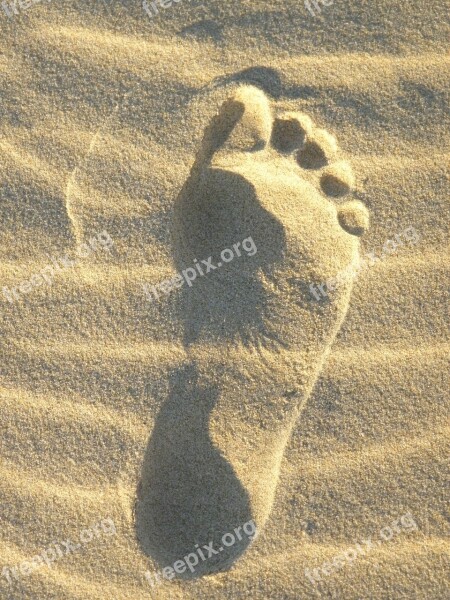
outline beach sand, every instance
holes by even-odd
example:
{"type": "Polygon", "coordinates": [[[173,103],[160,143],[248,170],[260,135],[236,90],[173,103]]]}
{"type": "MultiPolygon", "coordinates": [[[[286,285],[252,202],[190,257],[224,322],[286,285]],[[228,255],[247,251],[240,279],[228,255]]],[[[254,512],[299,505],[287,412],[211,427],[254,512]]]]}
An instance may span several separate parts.
{"type": "Polygon", "coordinates": [[[55,0],[26,5],[9,18],[0,7],[1,135],[0,139],[1,293],[0,598],[7,600],[250,599],[440,600],[448,596],[448,388],[449,190],[448,23],[446,4],[433,0],[364,2],[337,0],[313,14],[300,2],[176,1],[150,19],[140,3],[55,0]],[[229,264],[167,293],[156,286],[181,272],[239,242],[242,248],[229,264]],[[234,534],[234,544],[168,580],[156,573],[212,541],[216,549],[224,533],[234,534]],[[334,279],[360,256],[365,260],[354,282],[334,279]]]}

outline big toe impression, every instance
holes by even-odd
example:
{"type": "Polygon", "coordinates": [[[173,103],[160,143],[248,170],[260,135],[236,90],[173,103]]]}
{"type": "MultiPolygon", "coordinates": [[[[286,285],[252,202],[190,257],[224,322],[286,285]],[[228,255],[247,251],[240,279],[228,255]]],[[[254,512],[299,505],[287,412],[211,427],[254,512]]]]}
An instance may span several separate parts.
{"type": "Polygon", "coordinates": [[[264,92],[253,86],[241,86],[223,103],[218,113],[212,120],[206,131],[202,146],[201,159],[203,163],[208,163],[216,152],[223,151],[251,151],[263,149],[269,141],[271,133],[272,120],[270,104],[264,92]]]}

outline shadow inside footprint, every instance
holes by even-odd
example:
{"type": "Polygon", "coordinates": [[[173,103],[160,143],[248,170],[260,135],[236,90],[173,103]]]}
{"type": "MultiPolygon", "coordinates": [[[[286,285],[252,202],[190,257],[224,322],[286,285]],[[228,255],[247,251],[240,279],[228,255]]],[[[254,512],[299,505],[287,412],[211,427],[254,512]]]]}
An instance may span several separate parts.
{"type": "Polygon", "coordinates": [[[200,339],[214,343],[239,340],[246,345],[255,341],[272,339],[274,334],[268,329],[271,318],[263,279],[270,279],[274,269],[282,260],[286,249],[285,228],[261,203],[252,184],[239,174],[215,167],[207,169],[199,178],[193,177],[181,192],[177,206],[177,224],[174,237],[175,257],[178,272],[193,265],[193,261],[212,257],[213,264],[221,266],[203,276],[198,276],[191,287],[185,286],[181,289],[179,308],[185,327],[184,341],[187,348],[200,339]],[[238,242],[241,246],[239,257],[234,250],[234,259],[226,264],[221,259],[221,253],[226,249],[233,249],[238,242]],[[241,243],[247,239],[246,251],[241,243]]]}
{"type": "MultiPolygon", "coordinates": [[[[172,565],[190,554],[196,562],[202,549],[208,559],[198,561],[194,569],[179,573],[179,578],[193,578],[228,569],[245,551],[251,540],[246,534],[227,547],[222,541],[222,537],[249,523],[253,518],[248,493],[236,475],[232,466],[210,439],[209,419],[220,393],[219,384],[200,378],[194,358],[190,365],[174,372],[170,385],[170,395],[159,412],[146,452],[136,506],[136,522],[138,538],[144,551],[163,567],[172,565]],[[217,553],[210,555],[203,547],[212,544],[217,553]]],[[[284,227],[260,202],[251,183],[239,174],[214,167],[191,175],[180,194],[177,202],[174,237],[175,262],[179,272],[204,258],[212,257],[217,267],[213,272],[200,276],[191,287],[185,286],[180,295],[178,307],[185,329],[184,341],[188,355],[192,344],[205,343],[221,344],[239,340],[247,346],[257,339],[274,340],[269,328],[267,294],[262,280],[270,277],[275,266],[283,258],[286,243],[284,227]],[[242,255],[235,255],[232,262],[218,266],[222,251],[251,238],[252,244],[242,245],[242,255]]]]}
{"type": "Polygon", "coordinates": [[[218,390],[202,386],[195,365],[191,364],[176,371],[172,377],[169,397],[159,412],[146,452],[136,507],[136,521],[138,538],[145,553],[152,556],[161,567],[171,566],[189,555],[192,568],[187,568],[177,576],[184,579],[191,579],[228,568],[245,550],[251,541],[245,534],[230,547],[223,547],[222,536],[249,522],[252,518],[248,495],[234,473],[233,469],[213,444],[209,435],[209,416],[217,400],[218,390]],[[214,554],[205,549],[207,545],[215,550],[214,554]],[[203,561],[200,552],[206,557],[203,561]]]}

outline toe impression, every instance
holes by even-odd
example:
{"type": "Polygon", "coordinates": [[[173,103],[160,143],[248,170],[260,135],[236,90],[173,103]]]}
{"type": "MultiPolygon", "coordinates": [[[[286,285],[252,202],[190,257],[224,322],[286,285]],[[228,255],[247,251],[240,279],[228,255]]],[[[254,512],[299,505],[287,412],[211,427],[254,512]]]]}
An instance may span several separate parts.
{"type": "Polygon", "coordinates": [[[349,164],[345,161],[341,161],[326,168],[321,177],[321,186],[324,193],[329,196],[336,197],[344,196],[351,192],[355,187],[355,178],[352,170],[349,164]]]}
{"type": "Polygon", "coordinates": [[[338,149],[336,139],[327,131],[323,129],[316,129],[307,139],[305,145],[298,151],[297,160],[300,166],[306,169],[318,169],[324,167],[335,158],[338,149]]]}
{"type": "Polygon", "coordinates": [[[369,213],[366,207],[361,203],[357,201],[349,201],[338,207],[338,219],[342,228],[349,233],[356,236],[361,236],[369,229],[369,213]]]}
{"type": "Polygon", "coordinates": [[[224,151],[248,151],[259,150],[265,147],[270,138],[272,121],[270,105],[267,98],[263,92],[257,88],[250,86],[241,86],[222,105],[218,113],[212,120],[205,133],[200,154],[198,161],[204,165],[208,163],[217,152],[224,151]]]}
{"type": "Polygon", "coordinates": [[[283,153],[290,153],[297,149],[301,148],[304,144],[307,136],[310,135],[313,128],[313,122],[309,116],[302,113],[289,112],[276,118],[274,122],[271,141],[274,148],[283,153]]]}

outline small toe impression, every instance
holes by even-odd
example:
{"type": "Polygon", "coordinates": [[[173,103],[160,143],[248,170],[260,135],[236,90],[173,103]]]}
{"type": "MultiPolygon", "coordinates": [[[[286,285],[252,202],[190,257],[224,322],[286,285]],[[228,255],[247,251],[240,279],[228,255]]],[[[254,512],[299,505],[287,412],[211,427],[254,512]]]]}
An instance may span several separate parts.
{"type": "Polygon", "coordinates": [[[356,236],[361,236],[368,230],[370,219],[368,210],[363,204],[357,201],[350,201],[338,206],[338,219],[342,228],[349,233],[356,236]]]}
{"type": "Polygon", "coordinates": [[[297,160],[300,166],[306,169],[318,169],[323,167],[333,160],[336,155],[338,149],[336,139],[327,131],[323,129],[316,129],[310,137],[309,135],[306,144],[298,151],[297,160]]]}
{"type": "Polygon", "coordinates": [[[342,161],[329,166],[323,173],[321,179],[321,186],[324,193],[329,196],[336,197],[341,197],[346,195],[355,188],[355,178],[351,167],[346,161],[342,161]]]}
{"type": "Polygon", "coordinates": [[[309,116],[301,113],[287,113],[275,119],[273,127],[271,143],[274,148],[283,153],[290,153],[303,146],[306,138],[311,132],[313,128],[313,122],[309,116]]]}

